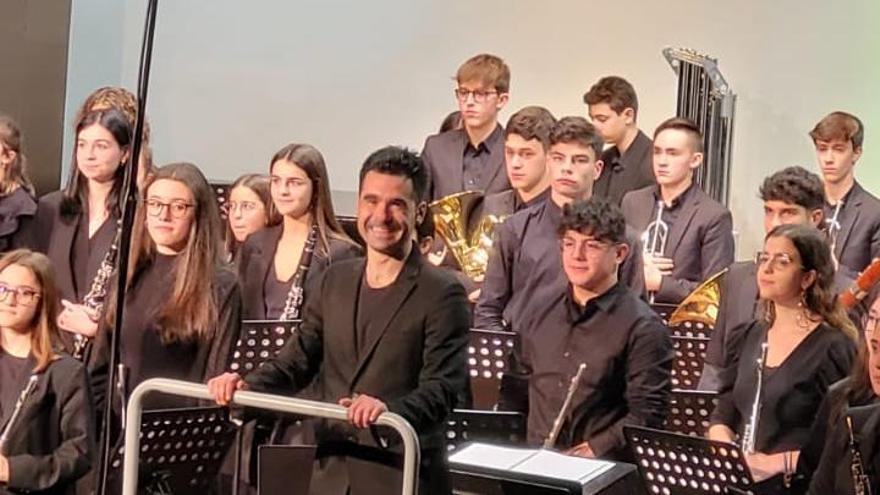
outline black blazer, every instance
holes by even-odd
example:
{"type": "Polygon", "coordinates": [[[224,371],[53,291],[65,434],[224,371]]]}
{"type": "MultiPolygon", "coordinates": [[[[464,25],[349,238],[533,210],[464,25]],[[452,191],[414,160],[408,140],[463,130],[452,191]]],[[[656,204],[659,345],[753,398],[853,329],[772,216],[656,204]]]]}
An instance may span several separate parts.
{"type": "MultiPolygon", "coordinates": [[[[659,291],[654,295],[657,303],[679,303],[703,281],[722,270],[734,261],[734,245],[732,217],[728,210],[701,190],[698,185],[692,185],[693,189],[685,193],[676,221],[670,225],[664,255],[673,259],[674,265],[672,276],[663,277],[659,291]]],[[[658,186],[649,186],[626,194],[623,199],[622,207],[627,223],[641,234],[656,217],[656,206],[655,192],[658,186]]]]}
{"type": "Polygon", "coordinates": [[[28,191],[23,188],[19,188],[8,195],[0,197],[0,253],[21,247],[31,248],[29,229],[37,210],[37,203],[28,191]]]}
{"type": "MultiPolygon", "coordinates": [[[[428,179],[427,198],[435,200],[451,194],[472,189],[464,187],[463,180],[463,161],[464,151],[469,141],[468,135],[464,129],[458,129],[427,137],[421,156],[428,171],[428,179]]],[[[505,169],[504,146],[503,137],[491,148],[488,167],[482,171],[479,184],[474,189],[489,194],[512,189],[505,169]]]]}
{"type": "MultiPolygon", "coordinates": [[[[266,319],[264,299],[265,279],[270,270],[283,229],[282,224],[264,229],[251,235],[240,248],[237,266],[242,293],[242,319],[266,319]]],[[[333,238],[329,238],[330,250],[329,256],[317,249],[313,254],[312,261],[303,286],[305,299],[308,295],[309,288],[313,286],[330,264],[346,259],[362,256],[362,250],[358,245],[333,238]]]]}
{"type": "MultiPolygon", "coordinates": [[[[83,364],[68,356],[62,356],[49,364],[46,370],[40,374],[35,388],[26,399],[20,414],[9,432],[4,454],[9,460],[10,479],[8,484],[0,488],[0,493],[29,493],[47,495],[73,495],[76,480],[83,476],[91,469],[96,454],[92,401],[86,370],[83,364]]],[[[9,421],[14,407],[4,407],[0,421],[4,428],[9,421]]],[[[30,375],[25,375],[19,388],[23,390],[30,375]]]]}
{"type": "Polygon", "coordinates": [[[838,234],[834,253],[840,265],[840,270],[850,278],[854,278],[869,265],[872,259],[880,257],[880,200],[864,189],[857,181],[849,193],[842,208],[840,221],[841,229],[838,234]]]}
{"type": "MultiPolygon", "coordinates": [[[[367,352],[359,357],[355,345],[356,302],[365,268],[365,258],[349,259],[330,265],[317,287],[316,296],[309,298],[297,337],[289,340],[279,355],[245,378],[252,389],[292,395],[305,387],[320,370],[320,391],[325,401],[334,403],[355,393],[369,394],[385,402],[390,412],[402,415],[417,430],[422,450],[441,448],[445,442],[445,418],[455,405],[457,395],[465,388],[467,380],[466,350],[469,318],[467,299],[462,287],[446,272],[424,261],[415,246],[393,287],[393,293],[387,295],[387,310],[381,317],[386,318],[376,328],[384,327],[366,347],[367,352]]],[[[353,440],[372,447],[377,446],[371,435],[353,431],[344,424],[320,431],[322,441],[353,440]]],[[[390,443],[398,443],[397,434],[388,435],[390,443]]]]}
{"type": "Polygon", "coordinates": [[[74,238],[78,224],[78,217],[70,219],[62,218],[60,211],[60,207],[63,197],[63,191],[56,191],[39,198],[35,219],[32,225],[31,243],[33,248],[47,255],[52,262],[55,273],[56,283],[61,297],[68,299],[75,298],[74,277],[70,260],[74,242],[74,238]]]}

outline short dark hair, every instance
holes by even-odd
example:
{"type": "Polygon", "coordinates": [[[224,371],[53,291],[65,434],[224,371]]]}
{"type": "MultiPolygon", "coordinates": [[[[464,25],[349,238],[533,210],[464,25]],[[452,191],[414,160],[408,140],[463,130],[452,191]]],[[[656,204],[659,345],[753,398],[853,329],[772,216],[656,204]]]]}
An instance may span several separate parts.
{"type": "Polygon", "coordinates": [[[424,199],[427,187],[427,171],[420,156],[415,152],[402,147],[394,146],[386,146],[370,154],[362,166],[359,175],[359,189],[362,185],[365,177],[370,171],[389,175],[400,176],[408,179],[412,182],[414,199],[417,203],[424,199]]]}
{"type": "Polygon", "coordinates": [[[602,78],[597,82],[584,94],[583,99],[584,103],[588,105],[593,105],[601,103],[606,103],[615,112],[619,114],[623,112],[626,108],[633,108],[634,118],[638,112],[638,99],[635,91],[633,87],[629,82],[622,78],[617,76],[607,76],[602,78]]]}
{"type": "Polygon", "coordinates": [[[701,131],[697,124],[690,119],[679,117],[673,117],[662,122],[655,130],[653,137],[654,141],[660,133],[667,130],[678,130],[687,133],[691,139],[694,152],[702,153],[704,149],[703,136],[701,131]]]}
{"type": "Polygon", "coordinates": [[[779,171],[766,178],[758,191],[763,201],[779,201],[804,207],[808,210],[813,210],[823,208],[825,200],[824,189],[821,179],[816,175],[799,166],[792,166],[779,171]]]}
{"type": "Polygon", "coordinates": [[[559,143],[575,143],[593,149],[597,159],[601,157],[604,144],[603,139],[592,124],[588,122],[585,118],[577,116],[570,116],[559,119],[550,131],[550,142],[551,146],[559,143]]]}
{"type": "Polygon", "coordinates": [[[555,118],[549,110],[539,106],[528,106],[521,109],[511,116],[505,127],[505,137],[514,134],[518,135],[527,141],[534,139],[540,141],[545,150],[549,149],[550,143],[550,133],[553,127],[556,122],[555,118]]]}
{"type": "Polygon", "coordinates": [[[576,201],[563,207],[562,219],[557,231],[559,238],[563,237],[567,231],[575,231],[585,235],[590,235],[598,240],[619,243],[624,242],[626,225],[622,211],[619,207],[603,198],[593,197],[587,200],[576,201]]]}
{"type": "Polygon", "coordinates": [[[438,133],[443,133],[452,130],[456,130],[462,128],[462,120],[460,111],[456,110],[449,113],[443,120],[439,129],[438,133]]]}
{"type": "Polygon", "coordinates": [[[809,133],[815,144],[816,140],[829,141],[833,141],[838,140],[851,142],[854,150],[861,148],[863,143],[864,133],[863,123],[854,115],[840,111],[835,111],[825,117],[820,121],[816,125],[809,133]]]}

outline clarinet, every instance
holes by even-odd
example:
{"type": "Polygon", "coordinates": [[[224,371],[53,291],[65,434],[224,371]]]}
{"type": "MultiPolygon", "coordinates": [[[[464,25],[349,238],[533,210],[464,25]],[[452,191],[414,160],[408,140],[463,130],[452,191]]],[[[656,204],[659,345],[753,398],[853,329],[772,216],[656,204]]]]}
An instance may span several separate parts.
{"type": "Polygon", "coordinates": [[[851,417],[847,415],[846,420],[848,431],[848,442],[851,454],[851,474],[853,479],[854,495],[871,495],[872,491],[870,481],[865,469],[857,443],[855,439],[851,417]]]}
{"type": "Polygon", "coordinates": [[[8,422],[0,435],[0,453],[5,453],[5,449],[8,435],[21,412],[25,401],[35,388],[38,378],[38,374],[32,374],[22,391],[17,401],[12,414],[8,422]]]}
{"type": "MultiPolygon", "coordinates": [[[[121,235],[121,219],[117,223],[117,228],[114,239],[107,251],[92,281],[89,291],[83,298],[82,304],[94,313],[99,315],[102,311],[110,278],[115,270],[116,260],[118,252],[121,235]]],[[[74,358],[82,361],[86,350],[90,342],[89,338],[81,334],[75,334],[74,350],[72,354],[74,358]]]]}
{"type": "Polygon", "coordinates": [[[316,246],[317,241],[318,229],[316,224],[312,224],[308,237],[304,246],[299,265],[293,277],[292,283],[286,299],[284,308],[278,320],[284,321],[297,320],[300,316],[304,292],[302,287],[306,275],[311,263],[312,256],[316,246]]]}
{"type": "Polygon", "coordinates": [[[543,448],[550,449],[554,447],[557,438],[560,432],[565,417],[569,408],[575,392],[586,367],[586,363],[581,363],[578,368],[576,374],[572,377],[569,388],[560,411],[554,420],[551,430],[544,442],[543,448]]]}
{"type": "Polygon", "coordinates": [[[757,376],[756,393],[752,405],[750,418],[744,429],[742,437],[741,447],[744,454],[753,454],[755,451],[756,435],[761,407],[761,399],[763,384],[763,372],[767,357],[768,351],[768,344],[765,342],[761,344],[761,354],[757,361],[757,376]]]}

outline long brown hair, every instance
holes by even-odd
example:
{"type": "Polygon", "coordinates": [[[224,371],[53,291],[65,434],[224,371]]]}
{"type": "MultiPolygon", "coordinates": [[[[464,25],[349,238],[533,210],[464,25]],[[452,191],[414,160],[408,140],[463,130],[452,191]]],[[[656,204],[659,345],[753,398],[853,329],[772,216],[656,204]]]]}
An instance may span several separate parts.
{"type": "Polygon", "coordinates": [[[270,173],[275,163],[281,160],[290,162],[305,171],[312,184],[312,195],[309,207],[312,217],[318,228],[319,236],[318,248],[325,256],[330,257],[329,239],[332,238],[353,244],[354,243],[345,233],[338,222],[334,212],[328,174],[323,156],[315,147],[307,144],[291,143],[275,153],[270,162],[270,173]]]}
{"type": "Polygon", "coordinates": [[[5,149],[15,152],[16,156],[15,158],[2,173],[2,178],[0,178],[0,196],[5,196],[10,194],[20,187],[22,187],[31,194],[35,193],[33,187],[27,176],[27,160],[23,150],[23,139],[21,130],[17,123],[11,118],[5,115],[0,115],[0,142],[5,149]]]}
{"type": "MultiPolygon", "coordinates": [[[[97,89],[88,95],[76,114],[75,122],[79,122],[88,112],[113,108],[121,111],[128,119],[131,129],[134,131],[137,113],[137,97],[127,89],[121,87],[107,86],[97,89]]],[[[152,170],[152,150],[150,145],[151,131],[148,121],[145,117],[142,136],[141,151],[142,161],[138,166],[143,170],[152,170]]]]}
{"type": "MultiPolygon", "coordinates": [[[[815,227],[797,224],[778,225],[768,233],[764,240],[777,237],[787,238],[793,245],[800,256],[803,272],[814,271],[816,275],[815,281],[804,291],[803,298],[804,308],[821,320],[841,331],[855,342],[859,336],[857,330],[837,296],[834,286],[834,266],[830,249],[825,236],[815,227]]],[[[771,301],[761,300],[765,319],[771,326],[775,318],[775,304],[771,301]]]]}
{"type": "Polygon", "coordinates": [[[19,265],[31,271],[39,283],[40,287],[37,308],[32,324],[31,339],[31,352],[37,363],[33,372],[43,372],[51,362],[60,356],[54,351],[53,344],[58,341],[59,333],[55,318],[58,313],[58,293],[56,287],[54,272],[49,259],[45,255],[25,249],[19,249],[6,253],[0,260],[0,272],[12,265],[19,265]]]}
{"type": "MultiPolygon", "coordinates": [[[[136,212],[130,261],[129,288],[136,275],[148,265],[156,254],[156,245],[146,230],[146,209],[144,201],[152,184],[161,179],[173,180],[182,183],[192,192],[195,202],[195,214],[185,248],[176,257],[174,282],[165,305],[159,317],[160,335],[163,343],[190,342],[197,339],[208,340],[213,336],[218,315],[218,303],[214,297],[217,281],[217,273],[223,264],[220,219],[218,206],[210,185],[198,167],[189,163],[172,163],[159,168],[146,179],[139,207],[136,212]]],[[[115,318],[115,299],[111,297],[107,313],[108,323],[112,324],[115,318]]]]}
{"type": "MultiPolygon", "coordinates": [[[[254,173],[241,176],[232,183],[228,190],[230,195],[236,187],[243,187],[249,189],[257,195],[264,206],[267,218],[267,222],[266,226],[274,226],[280,224],[282,219],[275,206],[271,196],[269,178],[263,174],[252,174],[254,173]]],[[[234,257],[239,246],[230,227],[230,221],[227,221],[225,227],[225,244],[227,253],[232,257],[234,257]]],[[[227,217],[232,213],[229,211],[227,217]]]]}

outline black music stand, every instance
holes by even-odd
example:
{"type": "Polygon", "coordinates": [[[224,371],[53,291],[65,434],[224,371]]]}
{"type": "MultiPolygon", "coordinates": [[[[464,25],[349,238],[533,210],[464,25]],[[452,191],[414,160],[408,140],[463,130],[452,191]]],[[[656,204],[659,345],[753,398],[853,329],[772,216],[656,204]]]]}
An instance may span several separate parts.
{"type": "Polygon", "coordinates": [[[671,376],[673,388],[693,390],[697,388],[704,366],[706,351],[709,342],[708,338],[671,337],[675,353],[671,376]]]}
{"type": "Polygon", "coordinates": [[[524,443],[526,436],[526,419],[522,413],[502,411],[492,411],[461,409],[455,409],[447,419],[447,450],[452,451],[462,444],[473,441],[477,441],[502,445],[511,445],[524,443]]]}
{"type": "Polygon", "coordinates": [[[664,430],[691,436],[704,437],[708,430],[710,416],[718,402],[718,393],[713,391],[704,391],[673,389],[671,393],[669,408],[664,425],[664,430]]]}
{"type": "Polygon", "coordinates": [[[665,325],[668,325],[668,318],[677,307],[678,306],[674,304],[664,303],[654,303],[649,305],[660,317],[665,325]]]}
{"type": "Polygon", "coordinates": [[[230,370],[244,376],[257,368],[266,361],[276,356],[287,341],[291,337],[296,333],[300,320],[283,321],[271,320],[243,320],[241,328],[240,337],[236,344],[230,370]]]}
{"type": "MultiPolygon", "coordinates": [[[[198,493],[214,493],[218,475],[224,457],[233,441],[237,428],[229,419],[228,409],[217,407],[187,408],[143,411],[140,432],[139,479],[139,493],[170,495],[198,493]]],[[[112,486],[121,486],[121,471],[124,447],[120,446],[113,457],[110,465],[112,486]]]]}
{"type": "Polygon", "coordinates": [[[676,325],[670,327],[673,336],[677,337],[700,338],[709,339],[712,331],[713,327],[707,325],[701,321],[695,321],[687,320],[681,322],[676,325]]]}
{"type": "Polygon", "coordinates": [[[751,491],[755,484],[744,456],[737,445],[647,428],[626,426],[624,432],[637,463],[647,493],[692,495],[728,493],[728,487],[744,491],[751,491]]]}
{"type": "Polygon", "coordinates": [[[471,329],[469,335],[468,358],[469,375],[473,397],[473,406],[478,409],[493,409],[498,400],[501,377],[507,369],[508,354],[513,350],[516,334],[512,332],[477,329],[471,329]]]}
{"type": "Polygon", "coordinates": [[[226,223],[228,217],[228,207],[227,207],[231,184],[227,182],[211,182],[210,186],[214,193],[219,209],[221,220],[226,223]]]}

